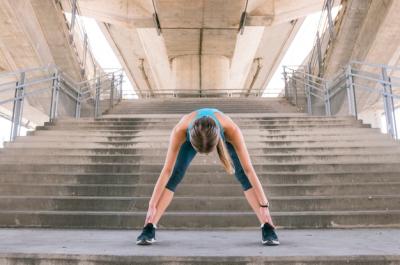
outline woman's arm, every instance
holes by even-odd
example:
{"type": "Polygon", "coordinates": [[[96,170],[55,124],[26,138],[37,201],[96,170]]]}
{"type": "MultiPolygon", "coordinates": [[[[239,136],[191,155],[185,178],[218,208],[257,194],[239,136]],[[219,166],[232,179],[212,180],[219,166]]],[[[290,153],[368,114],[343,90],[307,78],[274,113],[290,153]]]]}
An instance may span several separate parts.
{"type": "Polygon", "coordinates": [[[186,135],[184,129],[182,125],[186,116],[184,116],[180,121],[173,129],[170,136],[169,146],[167,152],[166,159],[163,168],[157,181],[154,188],[153,193],[149,202],[149,207],[155,208],[157,205],[163,191],[169,178],[172,173],[180,147],[185,140],[186,135]]]}

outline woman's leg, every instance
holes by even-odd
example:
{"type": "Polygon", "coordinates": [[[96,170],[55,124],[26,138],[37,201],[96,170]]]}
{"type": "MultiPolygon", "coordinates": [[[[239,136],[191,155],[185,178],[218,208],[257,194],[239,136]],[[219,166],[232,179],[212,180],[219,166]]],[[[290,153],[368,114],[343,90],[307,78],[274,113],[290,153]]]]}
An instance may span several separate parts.
{"type": "Polygon", "coordinates": [[[164,188],[164,190],[162,194],[156,207],[156,212],[155,216],[152,223],[157,225],[159,220],[169,205],[172,200],[173,196],[174,196],[174,192],[166,188],[164,188]]]}
{"type": "Polygon", "coordinates": [[[156,206],[156,213],[153,219],[153,224],[157,224],[159,220],[169,205],[172,200],[175,191],[177,186],[182,180],[187,169],[190,163],[193,159],[197,153],[189,141],[183,143],[181,147],[175,163],[173,171],[156,206]]]}
{"type": "Polygon", "coordinates": [[[231,143],[225,141],[228,151],[230,155],[235,168],[235,175],[238,180],[241,184],[244,191],[245,196],[249,204],[257,216],[258,219],[261,225],[267,222],[273,225],[272,220],[270,217],[269,211],[267,208],[269,218],[264,215],[261,211],[257,197],[253,187],[252,186],[241,165],[240,160],[237,155],[236,151],[231,143]]]}

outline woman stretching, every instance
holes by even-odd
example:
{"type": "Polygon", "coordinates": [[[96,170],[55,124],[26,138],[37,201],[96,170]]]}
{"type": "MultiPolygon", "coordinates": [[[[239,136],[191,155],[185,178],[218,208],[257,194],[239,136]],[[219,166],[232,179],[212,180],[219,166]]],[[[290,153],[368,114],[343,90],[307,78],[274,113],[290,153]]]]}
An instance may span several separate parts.
{"type": "Polygon", "coordinates": [[[149,202],[149,206],[142,233],[137,237],[137,244],[142,245],[152,244],[155,240],[155,231],[157,223],[170,203],[173,197],[176,188],[182,179],[187,168],[197,152],[202,153],[210,153],[216,149],[220,159],[226,171],[230,174],[235,173],[236,177],[241,184],[246,198],[248,202],[260,221],[262,233],[262,244],[267,245],[278,245],[279,241],[275,231],[275,227],[272,221],[268,207],[269,203],[265,195],[261,184],[254,170],[240,128],[226,115],[217,109],[211,108],[202,108],[183,116],[176,126],[173,128],[164,166],[157,181],[151,198],[149,202]]]}

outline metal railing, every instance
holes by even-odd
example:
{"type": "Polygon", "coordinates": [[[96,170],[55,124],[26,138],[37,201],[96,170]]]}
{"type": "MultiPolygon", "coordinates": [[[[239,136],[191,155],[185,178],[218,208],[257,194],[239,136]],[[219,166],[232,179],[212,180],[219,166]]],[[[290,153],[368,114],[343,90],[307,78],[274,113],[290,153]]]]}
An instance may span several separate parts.
{"type": "Polygon", "coordinates": [[[269,90],[265,91],[261,88],[250,91],[243,89],[220,89],[216,88],[214,89],[203,89],[199,90],[191,89],[174,89],[168,90],[150,91],[140,90],[139,93],[133,93],[132,90],[123,90],[124,98],[128,98],[137,97],[142,99],[155,98],[174,98],[178,97],[197,98],[203,97],[207,98],[212,97],[261,97],[264,95],[274,95],[281,94],[281,89],[277,90],[269,90]]]}
{"type": "Polygon", "coordinates": [[[6,72],[0,74],[0,105],[12,111],[11,120],[12,124],[11,129],[10,140],[13,141],[19,135],[23,114],[24,107],[34,107],[41,113],[48,113],[47,117],[50,122],[59,117],[73,117],[77,119],[82,116],[99,118],[106,111],[110,109],[122,99],[122,94],[123,74],[122,70],[116,70],[100,75],[93,79],[80,82],[75,81],[65,73],[55,66],[49,66],[40,68],[24,69],[14,72],[6,72]]]}
{"type": "Polygon", "coordinates": [[[295,106],[311,115],[352,115],[357,119],[360,114],[377,113],[382,112],[385,118],[387,131],[393,138],[398,139],[395,110],[400,106],[400,67],[353,61],[342,69],[334,76],[330,79],[325,79],[318,76],[310,74],[305,66],[295,67],[284,66],[283,73],[285,81],[285,97],[295,106]]]}
{"type": "Polygon", "coordinates": [[[80,65],[80,69],[82,77],[89,74],[84,69],[89,69],[93,71],[93,76],[96,76],[96,71],[101,68],[98,64],[93,54],[90,42],[84,25],[80,21],[79,15],[80,13],[79,5],[77,0],[67,0],[65,1],[56,1],[64,12],[70,12],[71,16],[70,20],[64,15],[65,22],[67,26],[68,30],[69,38],[69,42],[75,52],[80,65]]]}
{"type": "Polygon", "coordinates": [[[326,53],[335,38],[335,22],[333,16],[333,9],[334,5],[338,5],[343,1],[335,0],[325,0],[322,9],[314,42],[313,49],[311,50],[307,65],[309,69],[313,70],[312,74],[319,76],[323,76],[324,72],[325,66],[324,66],[326,53]]]}

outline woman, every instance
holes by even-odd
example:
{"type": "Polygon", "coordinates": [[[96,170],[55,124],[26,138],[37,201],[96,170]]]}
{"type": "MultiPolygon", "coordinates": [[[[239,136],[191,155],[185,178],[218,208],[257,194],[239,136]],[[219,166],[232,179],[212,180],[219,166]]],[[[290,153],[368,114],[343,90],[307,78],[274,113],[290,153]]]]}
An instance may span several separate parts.
{"type": "Polygon", "coordinates": [[[217,109],[211,108],[203,108],[183,116],[176,126],[173,128],[164,166],[157,181],[151,198],[149,202],[149,206],[143,230],[137,239],[137,244],[142,245],[152,244],[155,240],[155,233],[156,225],[164,212],[172,200],[176,187],[182,179],[187,168],[197,152],[208,154],[216,149],[220,159],[226,171],[230,174],[235,173],[236,177],[241,184],[244,191],[245,197],[260,221],[262,233],[262,244],[267,245],[278,245],[279,241],[268,208],[268,201],[265,195],[261,184],[253,168],[240,128],[227,116],[217,109]]]}

